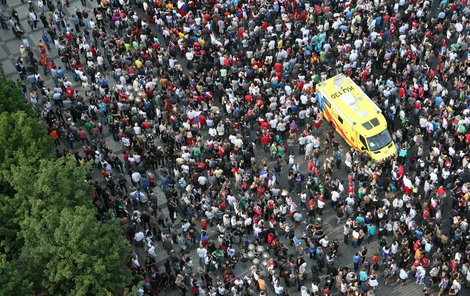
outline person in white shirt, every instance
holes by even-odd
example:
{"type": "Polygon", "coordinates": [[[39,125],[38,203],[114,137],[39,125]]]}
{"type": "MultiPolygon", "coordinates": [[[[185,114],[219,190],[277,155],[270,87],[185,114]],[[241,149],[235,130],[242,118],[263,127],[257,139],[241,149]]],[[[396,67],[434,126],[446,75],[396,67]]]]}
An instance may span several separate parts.
{"type": "Polygon", "coordinates": [[[321,238],[319,242],[320,244],[323,248],[327,248],[329,245],[329,243],[328,236],[323,237],[322,240],[321,238]]]}
{"type": "Polygon", "coordinates": [[[141,265],[138,259],[138,257],[135,253],[135,255],[132,259],[131,261],[132,263],[132,267],[137,270],[138,269],[140,269],[141,265]]]}
{"type": "Polygon", "coordinates": [[[183,222],[182,227],[181,225],[181,230],[185,233],[187,232],[191,225],[191,224],[188,220],[184,219],[183,222]]]}
{"type": "Polygon", "coordinates": [[[212,222],[212,219],[214,219],[215,215],[212,208],[209,208],[209,209],[205,211],[205,214],[207,218],[210,221],[208,222],[212,222]]]}
{"type": "Polygon", "coordinates": [[[207,178],[203,175],[201,175],[200,177],[199,175],[198,181],[199,185],[204,188],[206,186],[207,182],[207,178]]]}
{"type": "Polygon", "coordinates": [[[190,156],[191,156],[189,152],[187,151],[186,151],[182,154],[181,158],[182,156],[183,160],[187,162],[188,161],[189,161],[190,156]]]}
{"type": "Polygon", "coordinates": [[[206,257],[207,255],[207,249],[201,246],[200,245],[197,249],[197,253],[199,260],[199,264],[202,268],[204,266],[206,257]]]}
{"type": "Polygon", "coordinates": [[[276,296],[279,296],[284,295],[284,288],[278,283],[277,282],[274,286],[274,288],[276,296]]]}
{"type": "Polygon", "coordinates": [[[133,126],[134,134],[136,135],[140,135],[141,133],[141,127],[137,124],[139,123],[135,123],[134,128],[133,126]]]}
{"type": "Polygon", "coordinates": [[[149,256],[155,259],[156,259],[157,256],[155,246],[153,245],[151,245],[148,250],[147,252],[149,256]]]}
{"type": "Polygon", "coordinates": [[[132,180],[132,181],[134,184],[135,185],[140,183],[141,178],[141,174],[138,172],[133,172],[131,176],[132,180]]]}
{"type": "Polygon", "coordinates": [[[233,195],[229,194],[227,197],[227,201],[230,206],[233,206],[235,201],[236,201],[236,197],[233,195]]]}
{"type": "Polygon", "coordinates": [[[134,153],[132,156],[132,158],[134,158],[136,164],[139,164],[141,161],[141,156],[138,154],[134,153]]]}
{"type": "Polygon", "coordinates": [[[134,236],[134,239],[136,243],[137,248],[138,247],[143,247],[144,237],[144,233],[141,231],[137,232],[136,232],[134,236]]]}
{"type": "Polygon", "coordinates": [[[311,293],[314,295],[318,295],[319,291],[319,288],[317,283],[313,282],[312,281],[311,288],[311,293]]]}
{"type": "Polygon", "coordinates": [[[123,144],[125,148],[130,147],[130,139],[126,137],[123,136],[121,141],[122,141],[123,144]]]}
{"type": "Polygon", "coordinates": [[[408,272],[403,268],[401,268],[399,272],[399,277],[402,282],[402,284],[403,286],[408,278],[408,272]]]}

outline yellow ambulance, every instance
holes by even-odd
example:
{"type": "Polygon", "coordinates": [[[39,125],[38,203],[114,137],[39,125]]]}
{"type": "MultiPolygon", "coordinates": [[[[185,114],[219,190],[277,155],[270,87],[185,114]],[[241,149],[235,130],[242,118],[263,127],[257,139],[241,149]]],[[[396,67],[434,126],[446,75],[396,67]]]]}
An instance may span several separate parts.
{"type": "Polygon", "coordinates": [[[372,101],[352,79],[342,74],[339,74],[318,84],[316,96],[318,105],[324,116],[335,128],[348,144],[359,152],[367,152],[374,161],[380,162],[397,156],[397,149],[387,128],[387,123],[380,108],[372,101]]]}

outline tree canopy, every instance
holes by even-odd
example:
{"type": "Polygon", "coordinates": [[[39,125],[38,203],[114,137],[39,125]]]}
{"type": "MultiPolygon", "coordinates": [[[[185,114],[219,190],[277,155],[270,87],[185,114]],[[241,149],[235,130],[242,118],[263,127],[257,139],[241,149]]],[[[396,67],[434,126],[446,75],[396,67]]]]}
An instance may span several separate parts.
{"type": "Polygon", "coordinates": [[[118,221],[101,222],[96,219],[96,210],[91,202],[92,198],[90,194],[91,184],[86,180],[89,174],[89,165],[78,168],[73,160],[67,157],[56,160],[40,160],[35,167],[29,166],[28,162],[21,160],[19,165],[13,167],[8,180],[16,193],[13,197],[0,196],[0,214],[5,214],[0,221],[6,223],[0,227],[3,238],[1,244],[7,256],[0,263],[19,270],[0,274],[0,283],[8,281],[4,277],[11,277],[17,272],[23,275],[19,278],[9,278],[13,281],[23,281],[23,286],[31,287],[31,291],[46,292],[50,295],[116,295],[120,289],[126,286],[131,278],[130,271],[126,266],[131,254],[130,246],[118,221]]]}
{"type": "Polygon", "coordinates": [[[122,232],[118,221],[102,223],[98,221],[90,210],[84,206],[79,206],[72,208],[67,208],[59,212],[53,210],[45,212],[42,219],[28,217],[22,221],[22,233],[25,243],[20,256],[20,265],[24,265],[35,290],[45,289],[51,295],[117,295],[121,288],[125,286],[130,278],[130,271],[125,265],[131,252],[130,247],[127,242],[122,236],[122,232]],[[58,225],[53,230],[50,226],[56,224],[58,225]]]}
{"type": "Polygon", "coordinates": [[[0,75],[0,113],[5,113],[3,112],[12,113],[19,111],[25,112],[29,116],[33,116],[33,112],[32,108],[28,103],[23,95],[21,90],[15,83],[4,76],[0,75]]]}
{"type": "Polygon", "coordinates": [[[52,138],[48,136],[43,124],[39,119],[30,116],[22,110],[18,112],[10,113],[6,112],[0,113],[0,180],[4,180],[9,173],[11,167],[18,163],[19,159],[29,160],[34,162],[42,158],[51,158],[52,154],[52,138]]]}
{"type": "Polygon", "coordinates": [[[0,252],[0,295],[27,295],[36,294],[59,295],[116,295],[131,282],[131,274],[126,265],[131,256],[131,248],[118,221],[103,222],[96,219],[97,211],[92,202],[91,165],[79,166],[73,158],[54,159],[52,151],[52,141],[40,119],[36,118],[18,88],[13,83],[0,76],[0,252]]]}

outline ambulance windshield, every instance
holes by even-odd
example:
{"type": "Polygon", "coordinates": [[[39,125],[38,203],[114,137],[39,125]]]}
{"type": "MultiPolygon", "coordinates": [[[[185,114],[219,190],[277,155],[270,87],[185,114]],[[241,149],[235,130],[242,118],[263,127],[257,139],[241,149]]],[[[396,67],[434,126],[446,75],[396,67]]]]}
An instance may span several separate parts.
{"type": "Polygon", "coordinates": [[[392,140],[390,134],[388,130],[384,130],[384,131],[372,137],[367,138],[367,141],[369,145],[371,151],[376,151],[388,145],[392,140]]]}

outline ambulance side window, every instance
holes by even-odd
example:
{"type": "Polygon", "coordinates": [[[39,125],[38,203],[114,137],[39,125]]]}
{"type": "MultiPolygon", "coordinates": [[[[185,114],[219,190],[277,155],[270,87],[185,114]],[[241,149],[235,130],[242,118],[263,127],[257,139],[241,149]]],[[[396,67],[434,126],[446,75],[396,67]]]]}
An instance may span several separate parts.
{"type": "Polygon", "coordinates": [[[339,116],[338,115],[338,119],[341,124],[343,124],[343,119],[339,116]]]}
{"type": "Polygon", "coordinates": [[[366,148],[367,151],[367,145],[365,140],[363,136],[361,134],[359,137],[361,142],[364,148],[365,146],[366,148]]]}
{"type": "Polygon", "coordinates": [[[327,98],[325,97],[323,97],[323,99],[324,103],[329,107],[327,108],[331,108],[331,104],[327,98]]]}

